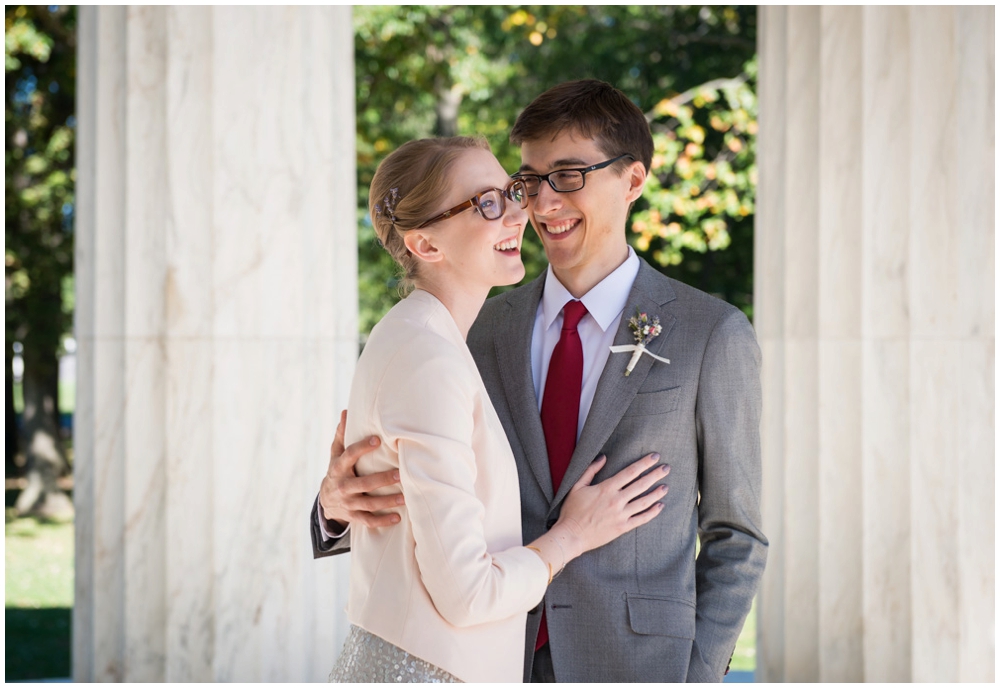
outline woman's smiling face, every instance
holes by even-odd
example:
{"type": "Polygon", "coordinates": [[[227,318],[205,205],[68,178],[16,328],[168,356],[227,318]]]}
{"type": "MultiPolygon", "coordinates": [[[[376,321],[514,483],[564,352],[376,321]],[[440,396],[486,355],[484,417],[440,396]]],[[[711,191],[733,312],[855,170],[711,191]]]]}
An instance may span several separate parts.
{"type": "MultiPolygon", "coordinates": [[[[441,257],[429,268],[458,280],[459,284],[470,288],[502,286],[518,283],[524,276],[525,270],[521,258],[520,249],[528,217],[526,211],[516,202],[504,198],[504,212],[499,219],[487,220],[477,208],[469,208],[415,231],[423,233],[439,252],[441,257]]],[[[490,151],[479,149],[469,149],[456,160],[449,173],[449,190],[436,206],[435,216],[491,189],[504,190],[510,183],[510,178],[490,151]]]]}

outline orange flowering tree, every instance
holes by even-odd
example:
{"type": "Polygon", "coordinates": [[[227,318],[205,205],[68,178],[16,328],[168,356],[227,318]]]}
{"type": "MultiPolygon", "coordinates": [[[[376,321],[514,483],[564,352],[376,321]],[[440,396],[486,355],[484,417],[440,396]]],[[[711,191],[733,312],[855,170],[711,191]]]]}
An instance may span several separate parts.
{"type": "MultiPolygon", "coordinates": [[[[738,240],[741,256],[731,256],[734,261],[742,257],[749,273],[752,261],[752,222],[757,175],[755,156],[757,126],[757,101],[755,91],[756,63],[755,59],[748,62],[743,73],[733,78],[716,79],[658,102],[647,115],[653,132],[654,150],[651,173],[641,202],[631,217],[631,241],[636,250],[661,267],[679,266],[693,255],[727,250],[738,240]]],[[[747,310],[751,304],[752,291],[736,273],[726,297],[747,310]]]]}

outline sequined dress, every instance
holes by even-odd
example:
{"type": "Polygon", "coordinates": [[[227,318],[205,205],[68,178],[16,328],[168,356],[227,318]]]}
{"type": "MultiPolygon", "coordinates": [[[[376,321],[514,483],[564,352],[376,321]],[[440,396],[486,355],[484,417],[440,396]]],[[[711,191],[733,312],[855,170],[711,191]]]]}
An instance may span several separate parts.
{"type": "Polygon", "coordinates": [[[461,683],[461,681],[446,671],[417,657],[373,634],[357,626],[352,625],[342,652],[329,676],[329,682],[358,683],[461,683]]]}

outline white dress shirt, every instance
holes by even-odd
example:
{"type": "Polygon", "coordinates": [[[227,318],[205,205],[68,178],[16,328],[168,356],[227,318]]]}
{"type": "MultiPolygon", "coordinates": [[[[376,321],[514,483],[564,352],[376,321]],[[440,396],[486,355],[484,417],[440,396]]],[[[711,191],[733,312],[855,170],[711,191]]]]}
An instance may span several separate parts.
{"type": "MultiPolygon", "coordinates": [[[[608,358],[630,292],[640,267],[640,260],[629,245],[626,261],[580,298],[588,312],[581,320],[577,328],[581,339],[584,359],[583,374],[577,435],[579,439],[595,395],[597,385],[608,358]]],[[[548,266],[542,298],[537,308],[531,342],[531,362],[533,382],[540,411],[550,360],[554,349],[560,338],[563,319],[562,310],[566,303],[574,298],[548,266]]]]}

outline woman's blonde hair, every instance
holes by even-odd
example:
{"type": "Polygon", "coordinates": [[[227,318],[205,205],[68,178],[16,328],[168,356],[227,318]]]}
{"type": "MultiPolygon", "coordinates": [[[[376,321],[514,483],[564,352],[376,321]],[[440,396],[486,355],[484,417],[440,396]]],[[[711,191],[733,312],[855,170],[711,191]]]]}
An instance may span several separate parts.
{"type": "Polygon", "coordinates": [[[417,227],[434,214],[448,190],[450,169],[461,154],[471,149],[491,150],[488,142],[482,137],[450,137],[421,139],[405,143],[383,160],[378,167],[372,180],[369,193],[369,213],[376,235],[387,252],[401,268],[400,291],[404,295],[413,288],[413,280],[417,277],[418,261],[407,249],[403,241],[403,233],[417,227]]]}

